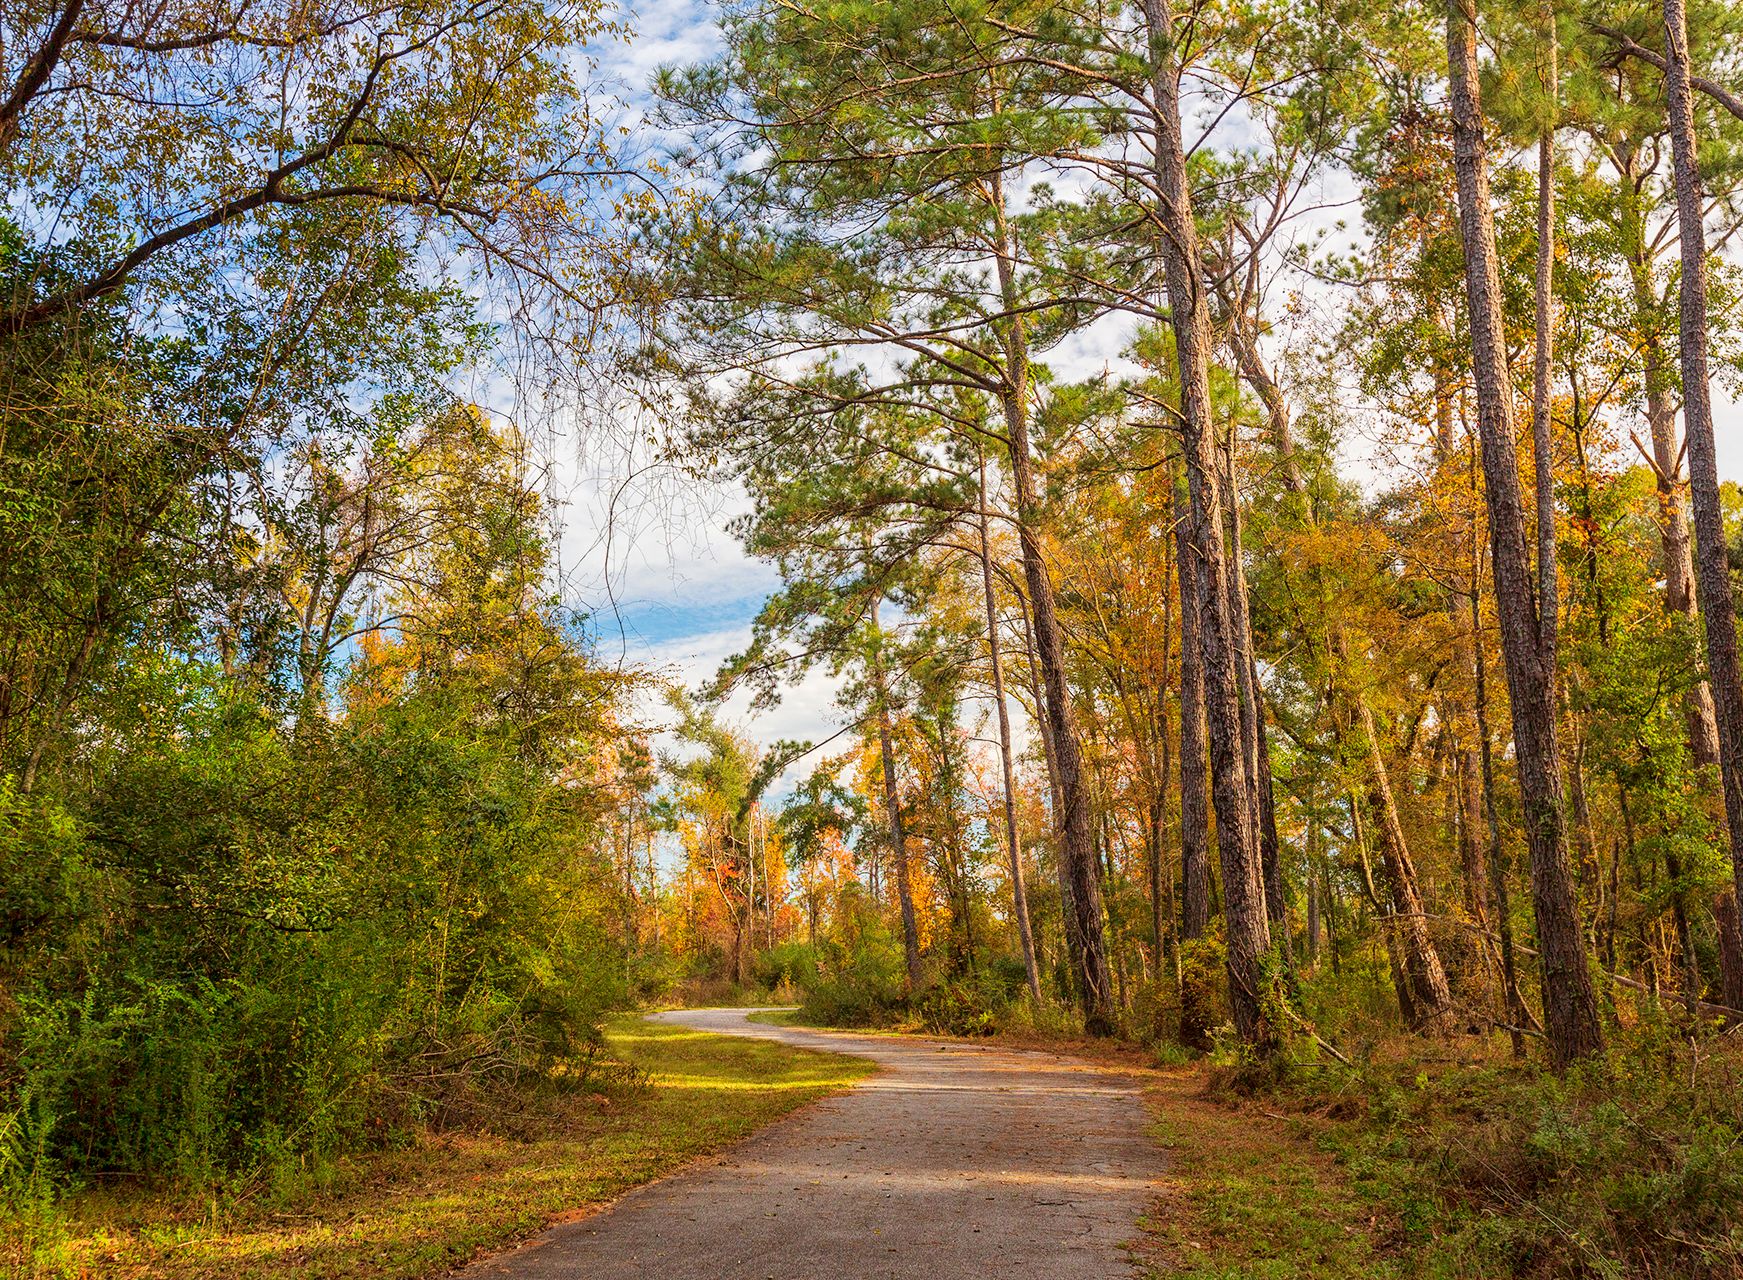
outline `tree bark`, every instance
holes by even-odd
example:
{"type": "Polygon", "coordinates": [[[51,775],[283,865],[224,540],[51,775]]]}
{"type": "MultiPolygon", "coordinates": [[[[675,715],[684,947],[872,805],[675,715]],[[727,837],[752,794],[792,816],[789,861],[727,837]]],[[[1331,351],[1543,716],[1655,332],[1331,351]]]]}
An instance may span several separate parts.
{"type": "Polygon", "coordinates": [[[1514,741],[1530,855],[1532,891],[1542,957],[1546,1030],[1553,1064],[1558,1068],[1601,1051],[1603,1044],[1567,857],[1555,703],[1555,672],[1545,661],[1541,623],[1532,587],[1501,315],[1499,275],[1487,166],[1485,127],[1480,108],[1474,0],[1448,0],[1447,27],[1452,127],[1476,395],[1495,588],[1514,729],[1514,741]]]}
{"type": "MultiPolygon", "coordinates": [[[[1677,201],[1681,266],[1679,328],[1685,426],[1695,530],[1697,596],[1706,631],[1708,672],[1714,702],[1724,807],[1737,893],[1743,899],[1743,678],[1740,674],[1735,617],[1717,471],[1708,370],[1706,255],[1703,191],[1699,173],[1684,0],[1664,0],[1668,108],[1677,201]]],[[[1725,991],[1726,1004],[1743,1008],[1742,989],[1725,991]]]]}
{"type": "Polygon", "coordinates": [[[881,632],[878,618],[880,601],[873,600],[871,614],[873,628],[879,632],[880,653],[873,659],[872,672],[877,709],[880,753],[891,849],[902,924],[907,990],[911,993],[918,988],[920,980],[920,959],[916,913],[912,893],[907,842],[897,780],[887,682],[881,655],[881,632]]]}
{"type": "Polygon", "coordinates": [[[1537,241],[1534,286],[1534,369],[1531,422],[1534,455],[1540,663],[1553,683],[1557,667],[1559,615],[1551,409],[1554,305],[1553,274],[1555,244],[1554,225],[1555,96],[1558,91],[1558,46],[1552,0],[1541,0],[1540,9],[1546,44],[1543,78],[1551,121],[1542,128],[1538,141],[1537,241]]]}
{"type": "MultiPolygon", "coordinates": [[[[1043,710],[1044,698],[1035,653],[1034,635],[1027,609],[1022,614],[1031,698],[1036,709],[1035,720],[1042,743],[1049,790],[1049,809],[1054,835],[1056,877],[1061,899],[1061,916],[1067,957],[1072,984],[1080,984],[1084,969],[1082,940],[1078,927],[1078,917],[1072,906],[1072,884],[1063,853],[1059,852],[1063,839],[1060,823],[1062,808],[1055,744],[1051,722],[1043,710]]],[[[1082,999],[1081,990],[1074,988],[1077,998],[1082,999]]]]}
{"type": "Polygon", "coordinates": [[[1238,489],[1235,482],[1233,434],[1231,429],[1224,481],[1226,506],[1229,512],[1233,599],[1237,641],[1239,645],[1237,674],[1242,698],[1242,725],[1246,756],[1248,789],[1252,802],[1268,921],[1286,964],[1291,962],[1285,891],[1282,873],[1262,690],[1257,671],[1247,582],[1245,577],[1238,489]]]}
{"type": "MultiPolygon", "coordinates": [[[[1731,890],[1719,895],[1714,906],[1715,921],[1718,935],[1722,990],[1728,993],[1735,988],[1743,989],[1743,921],[1740,921],[1736,895],[1731,890]]],[[[1727,995],[1724,1003],[1733,1008],[1742,1007],[1727,995]]]]}
{"type": "Polygon", "coordinates": [[[1488,927],[1487,901],[1488,875],[1481,831],[1483,824],[1481,791],[1475,748],[1460,743],[1456,761],[1456,782],[1459,806],[1458,834],[1465,910],[1478,927],[1488,927]]]}
{"type": "Polygon", "coordinates": [[[1144,0],[1152,54],[1157,136],[1155,149],[1165,280],[1179,373],[1183,444],[1190,504],[1191,552],[1198,562],[1199,626],[1218,851],[1222,872],[1231,1009],[1237,1031],[1248,1044],[1268,1052],[1278,1041],[1263,1004],[1264,958],[1271,947],[1261,870],[1244,764],[1230,572],[1225,548],[1209,378],[1211,338],[1203,268],[1182,139],[1175,20],[1170,0],[1144,0]]]}
{"type": "Polygon", "coordinates": [[[1005,832],[1009,855],[1014,913],[1016,917],[1028,984],[1032,997],[1038,1002],[1042,996],[1021,858],[1016,809],[1012,735],[1004,688],[1000,634],[991,560],[984,451],[979,455],[979,492],[978,531],[994,702],[996,708],[1001,756],[1005,832]]]}
{"type": "Polygon", "coordinates": [[[1304,494],[1305,486],[1295,445],[1286,398],[1262,358],[1246,312],[1243,308],[1231,317],[1227,341],[1243,379],[1259,398],[1265,409],[1273,446],[1277,452],[1283,484],[1290,494],[1298,497],[1304,494]]]}
{"type": "MultiPolygon", "coordinates": [[[[1626,242],[1635,327],[1641,336],[1641,366],[1659,517],[1662,566],[1666,585],[1663,607],[1666,613],[1684,616],[1692,623],[1698,620],[1691,536],[1684,508],[1672,380],[1658,332],[1657,315],[1659,301],[1654,289],[1635,188],[1634,156],[1625,155],[1618,161],[1622,176],[1620,228],[1626,242]]],[[[1685,716],[1692,756],[1699,767],[1718,767],[1719,759],[1718,735],[1711,689],[1704,679],[1689,689],[1685,697],[1685,716]]]]}
{"type": "MultiPolygon", "coordinates": [[[[1007,431],[1016,501],[1016,524],[1034,631],[1034,655],[1038,661],[1044,698],[1038,712],[1047,719],[1052,736],[1061,810],[1058,821],[1061,861],[1072,890],[1066,908],[1074,914],[1079,946],[1079,990],[1087,1033],[1106,1036],[1115,1030],[1112,984],[1107,959],[1092,818],[1066,673],[1063,629],[1058,619],[1054,591],[1036,527],[1039,505],[1032,463],[1028,416],[1029,360],[1021,318],[1012,318],[1002,327],[1007,369],[1001,401],[1007,431]]],[[[1013,261],[1004,220],[1002,189],[994,191],[999,247],[995,264],[1005,305],[1015,311],[1018,302],[1013,261]]]]}
{"type": "MultiPolygon", "coordinates": [[[[1157,972],[1161,971],[1165,953],[1173,954],[1175,948],[1168,932],[1173,918],[1172,902],[1165,901],[1170,891],[1170,881],[1165,868],[1166,810],[1170,771],[1170,727],[1167,708],[1166,689],[1172,664],[1172,595],[1170,590],[1175,558],[1172,554],[1176,539],[1169,537],[1163,540],[1164,570],[1160,678],[1155,689],[1155,717],[1149,724],[1154,737],[1148,758],[1153,766],[1150,770],[1149,859],[1153,951],[1157,972]]],[[[1172,514],[1172,479],[1170,475],[1170,506],[1172,514]]]]}
{"type": "Polygon", "coordinates": [[[1372,713],[1363,695],[1357,690],[1353,696],[1359,727],[1366,741],[1371,780],[1370,805],[1379,818],[1381,860],[1395,915],[1397,933],[1410,990],[1413,1027],[1443,1034],[1451,1029],[1452,1001],[1444,966],[1427,928],[1427,915],[1415,866],[1402,828],[1372,713]]]}
{"type": "Polygon", "coordinates": [[[1176,492],[1174,518],[1181,612],[1180,759],[1181,932],[1184,939],[1202,938],[1208,926],[1210,913],[1209,812],[1207,789],[1208,749],[1204,708],[1203,665],[1198,633],[1198,605],[1197,558],[1192,553],[1187,519],[1176,492]]]}

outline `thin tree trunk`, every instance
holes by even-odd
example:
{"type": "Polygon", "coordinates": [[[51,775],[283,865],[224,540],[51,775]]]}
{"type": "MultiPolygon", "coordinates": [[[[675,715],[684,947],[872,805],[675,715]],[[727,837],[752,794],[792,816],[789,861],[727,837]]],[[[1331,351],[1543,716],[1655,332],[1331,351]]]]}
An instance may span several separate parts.
{"type": "MultiPolygon", "coordinates": [[[[897,780],[888,692],[880,649],[872,664],[873,690],[877,703],[878,729],[882,773],[891,847],[902,925],[907,989],[912,993],[920,983],[920,960],[916,913],[912,894],[907,842],[897,780]]],[[[881,645],[881,631],[878,619],[880,601],[874,600],[871,611],[872,628],[880,631],[880,638],[873,642],[881,645]]]]}
{"type": "MultiPolygon", "coordinates": [[[[1174,575],[1176,538],[1170,536],[1163,539],[1164,576],[1163,580],[1162,647],[1160,679],[1155,690],[1155,717],[1149,722],[1153,735],[1151,753],[1151,807],[1149,828],[1152,923],[1152,937],[1157,972],[1161,971],[1165,951],[1174,952],[1173,941],[1169,934],[1172,924],[1171,880],[1165,868],[1166,812],[1171,760],[1171,741],[1166,690],[1172,666],[1172,579],[1174,575]]],[[[1173,484],[1169,475],[1170,510],[1172,514],[1173,484]]]]}
{"type": "Polygon", "coordinates": [[[1207,789],[1208,753],[1203,696],[1203,664],[1198,635],[1198,603],[1200,596],[1196,557],[1192,552],[1187,518],[1181,510],[1180,495],[1173,488],[1181,622],[1180,755],[1181,937],[1194,940],[1204,935],[1210,919],[1209,807],[1207,789]]]}
{"type": "Polygon", "coordinates": [[[1231,430],[1224,477],[1225,499],[1230,515],[1230,540],[1237,642],[1240,648],[1238,673],[1242,699],[1242,723],[1247,759],[1248,790],[1252,798],[1268,921],[1286,963],[1291,961],[1285,890],[1282,873],[1262,690],[1258,678],[1244,560],[1238,492],[1235,481],[1233,435],[1231,430]]]}
{"type": "Polygon", "coordinates": [[[1396,906],[1381,899],[1376,887],[1364,829],[1355,795],[1351,793],[1348,799],[1352,834],[1362,875],[1362,887],[1380,925],[1383,943],[1388,959],[1388,968],[1402,1020],[1408,1026],[1414,1028],[1420,1024],[1413,987],[1400,942],[1396,906]]]}
{"type": "Polygon", "coordinates": [[[1083,972],[1082,943],[1078,928],[1078,916],[1072,906],[1072,882],[1062,854],[1057,852],[1063,840],[1060,825],[1061,803],[1054,737],[1050,719],[1042,712],[1043,694],[1034,651],[1034,639],[1028,613],[1025,609],[1022,613],[1025,642],[1025,652],[1032,700],[1036,708],[1035,720],[1042,743],[1049,788],[1049,808],[1054,835],[1056,877],[1061,899],[1061,916],[1066,948],[1066,955],[1073,984],[1079,983],[1083,972]]]}
{"type": "Polygon", "coordinates": [[[1535,478],[1540,663],[1553,682],[1557,668],[1559,614],[1551,411],[1554,299],[1553,295],[1554,223],[1555,98],[1558,91],[1558,46],[1553,4],[1543,0],[1539,8],[1545,36],[1544,90],[1549,100],[1549,119],[1540,132],[1538,143],[1537,247],[1534,286],[1534,371],[1532,405],[1532,430],[1535,478]]]}
{"type": "Polygon", "coordinates": [[[1487,902],[1488,874],[1481,831],[1483,824],[1481,791],[1476,750],[1468,744],[1460,744],[1457,756],[1456,773],[1459,807],[1459,844],[1465,907],[1474,924],[1486,928],[1488,924],[1487,902]]]}
{"type": "Polygon", "coordinates": [[[1487,687],[1486,658],[1480,635],[1478,598],[1479,578],[1473,566],[1470,601],[1475,688],[1474,711],[1481,766],[1481,798],[1489,836],[1487,866],[1501,959],[1504,1010],[1514,1058],[1524,1058],[1523,1032],[1528,1014],[1519,985],[1517,962],[1500,822],[1495,798],[1491,737],[1487,715],[1487,687]]]}
{"type": "MultiPolygon", "coordinates": [[[[1719,895],[1714,905],[1715,922],[1718,936],[1722,989],[1727,993],[1736,988],[1743,988],[1743,921],[1739,920],[1738,899],[1734,893],[1728,891],[1719,895]]],[[[1732,1008],[1741,1007],[1727,994],[1724,1002],[1732,1008]]]]}
{"type": "Polygon", "coordinates": [[[1415,1027],[1441,1033],[1450,1030],[1452,999],[1443,964],[1428,930],[1425,909],[1418,878],[1399,817],[1373,716],[1361,692],[1353,695],[1360,730],[1366,739],[1371,776],[1370,802],[1379,817],[1382,863],[1397,920],[1397,934],[1402,950],[1412,997],[1415,1027]]]}
{"type": "MultiPolygon", "coordinates": [[[[1635,327],[1641,336],[1642,377],[1659,515],[1662,568],[1666,585],[1663,606],[1666,613],[1680,615],[1695,623],[1698,618],[1691,537],[1682,499],[1682,481],[1671,376],[1657,330],[1657,306],[1639,210],[1633,196],[1635,177],[1633,156],[1621,158],[1623,183],[1620,227],[1626,240],[1635,327]]],[[[1711,689],[1703,678],[1685,693],[1685,717],[1692,756],[1698,766],[1718,768],[1719,759],[1718,735],[1711,689]]]]}
{"type": "Polygon", "coordinates": [[[1027,900],[1017,824],[1012,736],[1004,689],[1000,633],[991,561],[984,450],[979,455],[979,494],[978,531],[994,701],[997,715],[1001,756],[1005,831],[1009,854],[1014,913],[1018,927],[1028,985],[1032,996],[1038,1003],[1041,998],[1041,987],[1027,900]]]}
{"type": "MultiPolygon", "coordinates": [[[[1717,470],[1708,370],[1706,255],[1703,193],[1699,174],[1684,0],[1664,0],[1668,102],[1678,214],[1681,265],[1679,331],[1685,425],[1696,541],[1696,586],[1707,639],[1708,674],[1714,700],[1724,806],[1737,893],[1743,899],[1743,688],[1717,470]]],[[[1743,989],[1725,991],[1727,1005],[1743,1008],[1743,989]]]]}
{"type": "Polygon", "coordinates": [[[1487,166],[1485,130],[1480,108],[1474,0],[1448,0],[1447,25],[1452,128],[1469,308],[1472,353],[1495,588],[1513,721],[1513,733],[1531,863],[1531,883],[1542,959],[1545,1017],[1552,1062],[1558,1069],[1602,1050],[1603,1042],[1567,857],[1557,729],[1554,668],[1545,664],[1542,623],[1532,589],[1501,316],[1499,274],[1487,166]]]}
{"type": "Polygon", "coordinates": [[[1211,341],[1203,270],[1181,130],[1179,71],[1173,52],[1177,35],[1171,0],[1144,0],[1154,69],[1153,87],[1157,109],[1156,162],[1166,286],[1179,373],[1183,443],[1191,512],[1191,549],[1199,562],[1199,646],[1202,653],[1213,802],[1221,867],[1231,1008],[1237,1031],[1247,1043],[1267,1051],[1278,1041],[1263,1006],[1264,957],[1271,947],[1257,840],[1251,813],[1244,766],[1230,574],[1224,542],[1209,381],[1211,341]]]}
{"type": "Polygon", "coordinates": [[[1243,308],[1230,319],[1228,343],[1242,377],[1258,397],[1265,409],[1273,446],[1277,451],[1282,481],[1289,494],[1300,496],[1305,490],[1286,399],[1264,362],[1252,330],[1248,312],[1243,308]]]}

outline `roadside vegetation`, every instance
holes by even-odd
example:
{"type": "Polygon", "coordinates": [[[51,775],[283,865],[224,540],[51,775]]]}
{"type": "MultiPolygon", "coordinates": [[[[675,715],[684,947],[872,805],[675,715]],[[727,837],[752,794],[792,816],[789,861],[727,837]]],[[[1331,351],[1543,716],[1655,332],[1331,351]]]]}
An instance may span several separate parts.
{"type": "Polygon", "coordinates": [[[808,1052],[765,1041],[719,1036],[621,1014],[606,1022],[601,1056],[580,1088],[492,1113],[488,1123],[448,1129],[423,1127],[396,1132],[375,1152],[348,1155],[318,1169],[220,1190],[149,1181],[107,1182],[87,1187],[53,1209],[10,1218],[0,1236],[0,1274],[44,1280],[94,1275],[172,1280],[314,1280],[408,1280],[436,1273],[603,1205],[625,1191],[715,1151],[800,1106],[846,1087],[873,1069],[865,1060],[808,1052]]]}

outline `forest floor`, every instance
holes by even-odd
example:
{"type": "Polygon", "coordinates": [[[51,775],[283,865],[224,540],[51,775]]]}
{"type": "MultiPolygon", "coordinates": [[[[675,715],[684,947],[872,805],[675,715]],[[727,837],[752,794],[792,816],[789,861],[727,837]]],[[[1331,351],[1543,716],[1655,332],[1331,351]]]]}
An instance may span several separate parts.
{"type": "Polygon", "coordinates": [[[139,1187],[93,1189],[27,1219],[0,1223],[0,1276],[90,1280],[241,1280],[270,1276],[277,1280],[403,1280],[427,1276],[570,1218],[584,1216],[628,1190],[703,1157],[812,1101],[840,1091],[876,1068],[861,1058],[816,1053],[770,1041],[704,1034],[694,1030],[626,1015],[607,1025],[611,1054],[647,1073],[654,1087],[621,1086],[571,1100],[520,1137],[471,1132],[423,1135],[403,1148],[343,1161],[318,1188],[299,1186],[220,1197],[169,1196],[139,1187]]]}

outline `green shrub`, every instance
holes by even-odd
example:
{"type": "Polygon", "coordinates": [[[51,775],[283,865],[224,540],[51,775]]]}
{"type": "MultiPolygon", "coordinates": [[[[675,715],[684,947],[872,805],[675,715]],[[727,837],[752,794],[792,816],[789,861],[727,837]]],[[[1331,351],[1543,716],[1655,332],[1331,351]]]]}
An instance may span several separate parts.
{"type": "Polygon", "coordinates": [[[1355,1115],[1332,1129],[1330,1139],[1356,1181],[1396,1219],[1403,1239],[1420,1251],[1429,1273],[1453,1276],[1527,1276],[1558,1280],[1595,1276],[1667,1276],[1719,1280],[1743,1273],[1743,1052],[1726,1039],[1682,1043],[1651,1028],[1641,1033],[1616,1032],[1610,1055],[1557,1077],[1528,1064],[1437,1069],[1369,1065],[1362,1078],[1323,1072],[1324,1088],[1296,1082],[1311,1110],[1355,1115]]]}
{"type": "Polygon", "coordinates": [[[804,991],[815,985],[820,971],[816,949],[804,942],[793,941],[779,944],[759,954],[753,962],[753,976],[758,985],[771,991],[786,989],[804,991]]]}
{"type": "Polygon", "coordinates": [[[923,1029],[938,1034],[964,1036],[988,1035],[996,1031],[1000,1005],[988,1000],[985,989],[971,982],[946,982],[927,989],[918,994],[911,1004],[911,1013],[923,1029]]]}
{"type": "Polygon", "coordinates": [[[1184,941],[1180,947],[1180,971],[1178,1027],[1177,1036],[1179,1043],[1192,1049],[1207,1050],[1212,1047],[1212,1031],[1229,1020],[1226,990],[1226,952],[1220,940],[1207,938],[1184,941]]]}
{"type": "Polygon", "coordinates": [[[588,798],[552,784],[548,771],[491,728],[456,732],[466,719],[443,691],[434,689],[318,730],[288,735],[256,708],[210,703],[203,721],[110,763],[77,813],[0,785],[0,1193],[17,1202],[100,1173],[155,1173],[198,1184],[270,1184],[287,1171],[319,1170],[347,1149],[393,1142],[407,1125],[464,1123],[505,1091],[560,1089],[597,1041],[600,1017],[626,998],[621,952],[608,938],[595,875],[582,853],[592,820],[588,798]]]}

